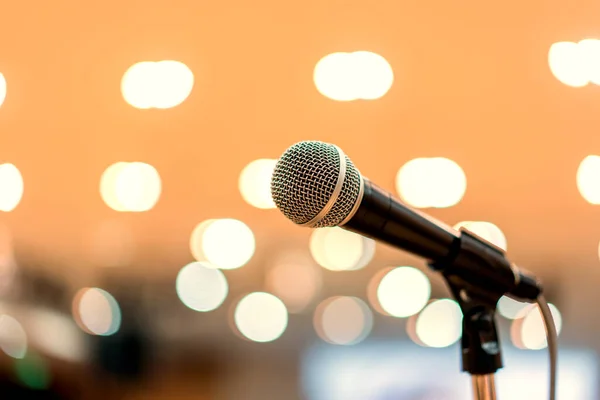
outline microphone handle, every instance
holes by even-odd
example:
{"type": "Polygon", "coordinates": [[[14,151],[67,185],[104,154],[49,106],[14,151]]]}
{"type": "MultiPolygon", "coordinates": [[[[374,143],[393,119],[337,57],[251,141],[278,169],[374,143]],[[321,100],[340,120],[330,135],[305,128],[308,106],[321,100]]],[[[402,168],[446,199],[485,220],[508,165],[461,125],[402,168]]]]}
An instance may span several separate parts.
{"type": "Polygon", "coordinates": [[[429,260],[442,260],[450,256],[450,252],[454,244],[459,238],[459,233],[455,230],[404,204],[399,200],[392,197],[390,193],[383,190],[363,177],[364,190],[361,202],[357,210],[350,220],[341,227],[359,234],[404,250],[429,260]]]}
{"type": "Polygon", "coordinates": [[[468,285],[472,291],[483,294],[511,294],[522,299],[536,300],[541,291],[541,286],[535,277],[524,273],[510,263],[502,250],[474,234],[464,229],[457,231],[417,210],[406,205],[363,177],[364,190],[361,202],[356,212],[343,228],[414,254],[430,261],[430,267],[444,274],[447,279],[459,281],[463,285],[468,285]]]}

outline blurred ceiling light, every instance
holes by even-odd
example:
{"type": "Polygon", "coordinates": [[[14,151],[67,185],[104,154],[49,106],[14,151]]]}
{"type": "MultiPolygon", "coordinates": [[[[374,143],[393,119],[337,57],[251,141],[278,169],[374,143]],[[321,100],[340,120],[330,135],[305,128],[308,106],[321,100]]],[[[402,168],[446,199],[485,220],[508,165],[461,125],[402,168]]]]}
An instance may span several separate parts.
{"type": "Polygon", "coordinates": [[[326,342],[337,345],[353,345],[361,342],[370,334],[373,324],[373,313],[365,302],[355,297],[338,296],[327,299],[320,304],[315,311],[314,322],[315,330],[320,337],[326,342]]]}
{"type": "Polygon", "coordinates": [[[178,274],[176,281],[176,291],[179,298],[185,306],[193,310],[203,312],[211,311],[216,309],[223,303],[227,296],[228,292],[228,284],[225,276],[221,271],[201,262],[193,262],[183,267],[178,274]]]}
{"type": "Polygon", "coordinates": [[[148,164],[140,162],[132,162],[122,169],[116,179],[115,192],[119,203],[128,211],[140,212],[147,211],[154,207],[159,198],[162,188],[161,179],[156,169],[152,166],[148,164]]]}
{"type": "Polygon", "coordinates": [[[271,294],[263,292],[254,292],[244,297],[237,305],[234,314],[234,320],[237,330],[246,338],[255,342],[270,342],[279,338],[284,332],[287,327],[288,321],[288,312],[283,302],[278,298],[271,294]]]}
{"type": "Polygon", "coordinates": [[[324,57],[316,64],[313,75],[313,80],[318,91],[324,96],[336,101],[371,100],[380,98],[386,94],[392,86],[394,78],[393,70],[385,58],[375,53],[363,51],[348,53],[332,53],[324,57]]]}
{"type": "Polygon", "coordinates": [[[191,70],[184,64],[177,61],[166,60],[155,62],[148,61],[136,63],[127,70],[122,79],[121,84],[121,92],[126,102],[132,106],[139,109],[148,109],[152,108],[163,109],[172,108],[180,104],[187,99],[191,92],[194,84],[194,76],[191,70]]]}
{"type": "Polygon", "coordinates": [[[443,299],[430,302],[417,317],[415,327],[415,333],[422,345],[437,348],[447,347],[459,340],[462,332],[462,313],[458,304],[454,300],[448,299],[443,299]]]}
{"type": "Polygon", "coordinates": [[[421,314],[415,314],[407,319],[406,326],[406,331],[410,339],[416,344],[422,347],[430,347],[422,341],[417,333],[417,329],[416,328],[418,319],[421,314]]]}
{"type": "Polygon", "coordinates": [[[86,345],[83,335],[73,320],[65,316],[50,310],[38,309],[29,313],[26,324],[30,337],[32,345],[37,348],[42,352],[62,360],[70,362],[81,362],[85,360],[86,356],[86,345]]]}
{"type": "Polygon", "coordinates": [[[266,278],[266,288],[284,301],[290,313],[298,313],[304,310],[313,300],[322,286],[321,271],[309,259],[307,263],[301,256],[295,259],[291,257],[277,262],[268,272],[266,278]]]}
{"type": "Polygon", "coordinates": [[[7,91],[7,83],[5,78],[3,74],[1,72],[0,75],[0,107],[4,102],[6,97],[7,91]]]}
{"type": "Polygon", "coordinates": [[[73,302],[73,316],[80,328],[89,334],[95,335],[108,336],[115,333],[119,330],[121,323],[121,311],[117,302],[111,294],[99,288],[82,288],[75,296],[73,302]]]}
{"type": "Polygon", "coordinates": [[[160,177],[156,169],[152,166],[148,164],[140,162],[118,162],[108,167],[102,175],[100,182],[100,190],[101,196],[105,203],[111,208],[116,211],[125,212],[143,212],[152,209],[157,202],[161,194],[162,186],[160,177]]]}
{"type": "Polygon", "coordinates": [[[581,87],[586,86],[589,82],[589,77],[586,70],[585,63],[585,57],[578,44],[571,42],[558,42],[551,45],[548,56],[549,67],[553,75],[562,83],[568,86],[575,87],[581,87]]]}
{"type": "Polygon", "coordinates": [[[431,286],[429,280],[425,274],[416,268],[410,267],[400,267],[390,270],[381,280],[377,288],[377,299],[379,304],[385,313],[391,316],[401,318],[408,317],[417,313],[426,305],[430,298],[431,290],[431,286]]]}
{"type": "Polygon", "coordinates": [[[94,263],[103,267],[125,267],[133,260],[135,243],[131,227],[121,220],[114,219],[102,221],[97,227],[92,236],[90,246],[90,255],[94,263]]]}
{"type": "Polygon", "coordinates": [[[203,251],[203,239],[206,228],[213,222],[217,219],[210,219],[204,221],[200,223],[195,226],[190,237],[190,250],[195,260],[200,261],[206,261],[206,257],[203,251]]]}
{"type": "Polygon", "coordinates": [[[260,209],[269,209],[276,208],[271,196],[270,185],[273,172],[277,160],[269,159],[258,159],[248,164],[242,171],[239,178],[239,190],[244,200],[249,204],[260,209]]]}
{"type": "Polygon", "coordinates": [[[550,48],[548,57],[550,69],[554,76],[561,82],[566,85],[573,87],[582,87],[591,82],[600,86],[600,40],[596,39],[584,39],[577,43],[569,42],[558,42],[553,44],[550,48]]]}
{"type": "Polygon", "coordinates": [[[497,304],[497,309],[500,314],[504,317],[511,320],[521,318],[523,317],[530,307],[534,307],[534,304],[518,301],[506,296],[502,296],[497,304]]]}
{"type": "Polygon", "coordinates": [[[417,158],[409,161],[400,168],[396,177],[396,189],[401,198],[407,203],[415,207],[422,208],[432,207],[437,208],[444,208],[456,205],[464,196],[467,185],[465,173],[457,163],[449,159],[440,157],[432,158],[417,158]]]}
{"type": "Polygon", "coordinates": [[[25,357],[28,347],[27,336],[21,324],[14,318],[8,315],[4,314],[0,316],[0,348],[4,353],[13,358],[18,359],[25,357]]]}
{"type": "Polygon", "coordinates": [[[322,267],[332,271],[345,271],[362,269],[373,259],[375,252],[375,241],[338,227],[316,229],[312,232],[309,245],[311,254],[315,261],[322,267]]]}
{"type": "Polygon", "coordinates": [[[578,44],[578,48],[582,61],[583,71],[583,75],[589,79],[589,81],[597,85],[600,84],[600,40],[594,39],[583,39],[578,44]]]}
{"type": "Polygon", "coordinates": [[[23,195],[24,187],[23,179],[21,173],[15,165],[8,163],[0,164],[0,211],[7,212],[14,210],[21,200],[23,195]]]}
{"type": "Polygon", "coordinates": [[[505,236],[503,232],[494,224],[490,222],[482,221],[464,221],[456,224],[454,227],[457,230],[463,227],[468,230],[493,244],[498,247],[504,250],[507,250],[507,241],[505,236]]]}
{"type": "Polygon", "coordinates": [[[584,199],[591,204],[596,205],[600,205],[600,186],[598,183],[600,180],[600,156],[596,155],[588,155],[581,162],[577,171],[576,179],[578,190],[584,199]]]}
{"type": "Polygon", "coordinates": [[[255,240],[253,232],[247,225],[240,221],[235,219],[217,219],[208,221],[204,224],[198,225],[192,234],[190,242],[192,253],[198,261],[207,261],[216,267],[223,269],[234,269],[239,268],[248,263],[254,254],[255,250],[255,240]]]}
{"type": "MultiPolygon", "coordinates": [[[[547,347],[547,343],[546,332],[542,316],[538,306],[532,306],[524,317],[513,321],[511,328],[511,338],[515,346],[519,348],[531,350],[540,350],[547,347]]],[[[557,332],[559,335],[562,329],[562,317],[560,312],[553,304],[549,304],[557,332]]]]}

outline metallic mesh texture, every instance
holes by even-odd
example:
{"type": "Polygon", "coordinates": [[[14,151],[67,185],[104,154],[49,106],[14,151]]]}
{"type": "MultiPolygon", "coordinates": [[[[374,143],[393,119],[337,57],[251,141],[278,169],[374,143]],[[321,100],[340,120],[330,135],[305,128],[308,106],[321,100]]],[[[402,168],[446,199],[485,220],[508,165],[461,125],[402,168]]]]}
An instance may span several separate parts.
{"type": "MultiPolygon", "coordinates": [[[[326,205],[332,196],[335,189],[340,171],[340,166],[338,149],[333,145],[316,141],[308,141],[298,143],[288,148],[276,164],[271,183],[271,191],[274,202],[286,217],[297,224],[303,224],[313,219],[326,205]]],[[[349,215],[358,198],[361,180],[360,173],[346,156],[346,171],[341,192],[331,209],[314,227],[337,226],[349,215]]]]}

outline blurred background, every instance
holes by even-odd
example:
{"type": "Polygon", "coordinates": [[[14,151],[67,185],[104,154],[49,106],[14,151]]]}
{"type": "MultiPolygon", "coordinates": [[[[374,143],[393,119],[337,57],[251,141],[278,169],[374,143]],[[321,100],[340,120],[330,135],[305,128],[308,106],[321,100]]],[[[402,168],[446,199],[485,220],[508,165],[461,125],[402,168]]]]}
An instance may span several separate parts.
{"type": "MultiPolygon", "coordinates": [[[[600,242],[600,115],[597,111],[600,77],[600,39],[597,17],[600,3],[591,1],[419,2],[335,0],[289,3],[270,0],[203,2],[180,0],[64,2],[13,2],[2,7],[0,29],[0,395],[8,399],[167,399],[454,400],[470,398],[469,377],[460,372],[459,347],[462,315],[439,276],[430,272],[422,260],[336,228],[313,230],[297,227],[283,217],[270,200],[269,183],[275,160],[295,141],[320,140],[340,145],[364,175],[410,204],[452,225],[465,226],[507,251],[510,259],[542,278],[560,332],[559,398],[598,400],[600,242]]],[[[548,364],[544,331],[538,309],[503,297],[499,304],[498,321],[506,366],[498,375],[499,398],[515,400],[546,399],[548,364]]]]}

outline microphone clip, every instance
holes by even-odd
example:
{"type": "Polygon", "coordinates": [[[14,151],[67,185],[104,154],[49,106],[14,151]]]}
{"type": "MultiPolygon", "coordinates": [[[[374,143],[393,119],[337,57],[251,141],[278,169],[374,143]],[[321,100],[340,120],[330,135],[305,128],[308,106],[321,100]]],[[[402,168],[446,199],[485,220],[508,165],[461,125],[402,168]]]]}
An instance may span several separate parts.
{"type": "Polygon", "coordinates": [[[500,343],[495,321],[496,304],[502,295],[486,293],[471,289],[469,285],[457,276],[444,273],[444,277],[463,314],[461,346],[462,370],[472,375],[491,375],[503,367],[500,343]]]}

